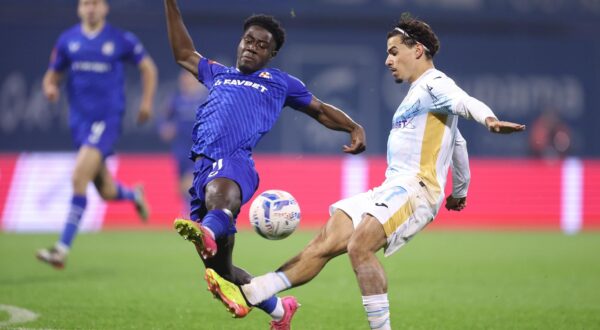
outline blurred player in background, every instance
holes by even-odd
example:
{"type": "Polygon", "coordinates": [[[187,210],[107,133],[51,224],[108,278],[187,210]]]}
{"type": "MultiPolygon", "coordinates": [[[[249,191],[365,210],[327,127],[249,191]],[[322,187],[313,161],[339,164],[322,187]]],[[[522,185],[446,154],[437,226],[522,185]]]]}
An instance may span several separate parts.
{"type": "MultiPolygon", "coordinates": [[[[242,205],[251,199],[258,186],[259,179],[252,157],[252,150],[264,134],[270,130],[285,106],[289,106],[310,116],[329,129],[348,132],[351,142],[350,146],[344,146],[344,152],[356,154],[365,150],[365,134],[363,128],[338,108],[322,102],[310,93],[300,80],[280,70],[266,67],[270,60],[277,55],[285,40],[285,32],[277,21],[271,16],[255,15],[248,18],[244,23],[242,36],[237,49],[237,62],[235,67],[227,67],[206,58],[197,51],[183,21],[176,0],[165,0],[165,6],[169,39],[175,59],[178,64],[190,72],[210,90],[208,100],[197,109],[197,122],[194,128],[191,155],[195,162],[194,179],[192,189],[191,220],[177,219],[174,224],[176,230],[186,239],[193,242],[206,267],[206,279],[213,294],[221,299],[234,316],[244,317],[250,309],[227,299],[224,294],[229,290],[240,293],[236,286],[225,287],[216,283],[215,277],[219,275],[236,284],[250,283],[251,277],[246,271],[233,265],[232,258],[236,230],[235,221],[242,205]]],[[[256,305],[272,316],[271,328],[289,330],[291,319],[299,305],[294,297],[279,298],[273,295],[256,305]]]]}
{"type": "Polygon", "coordinates": [[[43,92],[50,102],[56,102],[59,97],[59,85],[64,75],[67,74],[67,90],[69,105],[69,123],[73,139],[78,151],[72,178],[73,193],[69,213],[60,239],[52,248],[39,250],[37,254],[38,259],[57,268],[63,268],[87,204],[86,190],[89,183],[93,182],[100,196],[105,200],[122,200],[132,202],[141,218],[147,220],[148,210],[141,187],[133,189],[124,186],[112,178],[104,160],[114,152],[114,146],[121,133],[121,122],[125,110],[124,87],[124,62],[136,65],[140,71],[143,89],[138,117],[138,123],[145,123],[152,115],[153,99],[157,82],[157,71],[154,64],[135,35],[112,26],[105,21],[109,10],[106,0],[78,0],[78,14],[81,22],[61,34],[52,52],[49,67],[43,79],[43,92]]]}
{"type": "Polygon", "coordinates": [[[196,120],[195,109],[205,101],[208,91],[203,85],[199,83],[195,77],[186,70],[181,70],[178,79],[178,86],[177,90],[168,102],[164,112],[159,118],[159,133],[162,140],[170,144],[172,154],[177,165],[178,177],[178,190],[185,202],[186,200],[185,209],[189,211],[189,205],[190,199],[188,191],[192,185],[194,164],[189,158],[189,154],[192,144],[191,133],[196,120]]]}
{"type": "Polygon", "coordinates": [[[530,151],[531,155],[537,158],[553,159],[558,158],[566,158],[571,150],[572,144],[571,130],[566,122],[562,120],[557,109],[550,107],[545,107],[541,112],[537,118],[532,123],[530,132],[529,141],[530,151]]]}
{"type": "MultiPolygon", "coordinates": [[[[444,188],[449,167],[453,165],[453,190],[446,200],[446,209],[460,211],[465,207],[470,176],[466,144],[457,128],[458,116],[473,119],[487,127],[490,132],[504,134],[525,130],[523,125],[499,121],[489,107],[466,93],[441,71],[435,69],[432,58],[439,51],[439,41],[429,25],[404,14],[397,26],[388,33],[386,65],[397,83],[408,82],[411,86],[406,96],[395,112],[388,140],[386,179],[381,186],[335,203],[330,208],[331,217],[326,225],[301,253],[288,261],[275,272],[254,278],[250,284],[241,286],[241,292],[232,294],[244,295],[249,304],[256,304],[281,291],[304,284],[314,278],[330,259],[344,253],[348,253],[361,290],[363,303],[371,329],[391,329],[386,274],[375,253],[384,247],[385,257],[395,253],[435,218],[444,199],[444,188]]],[[[231,286],[219,279],[226,287],[231,286]]]]}

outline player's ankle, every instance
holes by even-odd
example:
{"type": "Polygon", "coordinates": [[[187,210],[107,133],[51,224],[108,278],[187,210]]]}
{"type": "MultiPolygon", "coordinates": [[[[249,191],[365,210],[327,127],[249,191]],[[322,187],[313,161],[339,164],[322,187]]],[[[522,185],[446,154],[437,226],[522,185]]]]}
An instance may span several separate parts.
{"type": "Polygon", "coordinates": [[[291,287],[291,284],[283,272],[272,272],[253,278],[251,282],[245,285],[241,286],[241,290],[250,304],[256,305],[274,295],[291,287]]]}

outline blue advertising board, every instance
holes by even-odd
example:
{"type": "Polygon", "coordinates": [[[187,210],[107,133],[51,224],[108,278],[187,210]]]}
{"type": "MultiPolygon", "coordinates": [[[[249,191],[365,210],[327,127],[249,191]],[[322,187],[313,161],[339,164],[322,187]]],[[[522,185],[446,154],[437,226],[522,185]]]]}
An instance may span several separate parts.
{"type": "MultiPolygon", "coordinates": [[[[384,64],[387,32],[402,12],[407,10],[430,23],[441,40],[441,49],[435,60],[436,67],[449,75],[470,94],[488,104],[500,118],[530,125],[544,112],[554,112],[570,129],[570,154],[592,158],[600,155],[600,131],[596,127],[600,120],[594,104],[600,104],[600,40],[593,34],[600,30],[600,4],[594,1],[529,0],[525,1],[457,0],[385,0],[237,1],[181,1],[181,9],[197,48],[203,55],[233,66],[244,17],[261,12],[277,15],[287,29],[287,42],[272,64],[302,79],[317,97],[344,110],[364,126],[368,135],[368,154],[385,154],[387,134],[391,126],[392,115],[409,86],[395,84],[384,64]]],[[[0,6],[0,43],[4,44],[0,66],[0,152],[15,152],[33,150],[67,150],[72,149],[67,126],[67,104],[63,97],[58,104],[48,104],[41,91],[41,79],[47,66],[50,51],[60,32],[77,22],[75,0],[4,0],[0,6]]],[[[167,39],[162,1],[121,0],[108,2],[112,5],[109,20],[115,25],[133,31],[142,41],[157,64],[161,75],[155,111],[160,112],[175,89],[178,68],[173,60],[167,39]]],[[[312,119],[290,109],[285,109],[280,120],[259,145],[257,152],[282,153],[339,153],[342,145],[348,142],[345,134],[324,129],[312,119]]],[[[160,141],[155,123],[138,127],[135,122],[140,86],[137,70],[129,67],[127,85],[127,109],[122,138],[118,146],[119,151],[167,151],[167,146],[160,141]]],[[[530,154],[529,145],[530,132],[502,138],[488,133],[476,122],[460,121],[459,127],[468,141],[471,155],[524,157],[530,154]]]]}

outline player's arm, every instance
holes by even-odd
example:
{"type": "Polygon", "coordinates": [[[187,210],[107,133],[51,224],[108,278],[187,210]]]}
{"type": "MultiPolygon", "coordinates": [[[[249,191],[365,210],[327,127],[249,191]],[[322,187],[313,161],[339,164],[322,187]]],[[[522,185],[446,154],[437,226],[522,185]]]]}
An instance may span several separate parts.
{"type": "Polygon", "coordinates": [[[191,73],[196,77],[198,76],[198,65],[202,56],[196,51],[195,47],[186,27],[185,26],[179,9],[176,0],[165,0],[164,2],[167,22],[167,30],[169,40],[175,60],[179,65],[191,73]]]}
{"type": "Polygon", "coordinates": [[[470,96],[465,94],[459,101],[456,108],[459,114],[466,118],[471,118],[484,125],[488,128],[489,131],[493,133],[506,134],[523,131],[526,129],[526,126],[521,124],[504,121],[500,121],[486,104],[470,96]]]}
{"type": "Polygon", "coordinates": [[[65,50],[65,41],[62,34],[55,44],[50,55],[50,59],[48,68],[44,75],[42,82],[42,87],[44,95],[50,102],[57,102],[60,96],[60,88],[59,86],[64,76],[64,73],[70,65],[70,59],[65,50]]]}
{"type": "Polygon", "coordinates": [[[362,126],[357,123],[345,113],[341,110],[334,106],[323,102],[317,98],[313,96],[310,103],[305,107],[299,110],[315,119],[324,126],[333,130],[349,132],[351,136],[351,146],[343,145],[343,151],[347,153],[356,154],[363,152],[366,148],[366,139],[365,132],[362,126]]]}
{"type": "Polygon", "coordinates": [[[142,93],[140,107],[138,115],[138,123],[145,123],[152,115],[153,102],[157,84],[158,74],[156,66],[151,57],[146,55],[140,62],[138,66],[140,72],[142,84],[142,93]]]}
{"type": "Polygon", "coordinates": [[[43,78],[42,85],[43,92],[46,98],[51,102],[56,102],[59,98],[60,94],[60,90],[59,85],[63,77],[63,73],[57,71],[51,68],[46,71],[46,72],[43,78]]]}
{"type": "Polygon", "coordinates": [[[449,210],[461,211],[467,205],[466,201],[468,189],[470,181],[470,171],[466,140],[463,138],[458,129],[457,128],[455,135],[455,140],[454,149],[452,157],[452,183],[453,187],[452,192],[446,199],[446,203],[445,207],[449,210]]]}

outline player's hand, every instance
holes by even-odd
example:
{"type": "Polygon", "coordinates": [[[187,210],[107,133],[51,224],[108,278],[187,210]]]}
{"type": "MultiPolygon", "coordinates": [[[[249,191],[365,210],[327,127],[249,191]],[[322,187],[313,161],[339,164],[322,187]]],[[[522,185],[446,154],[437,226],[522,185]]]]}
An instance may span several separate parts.
{"type": "Polygon", "coordinates": [[[486,120],[486,125],[489,131],[493,133],[504,134],[510,134],[516,132],[524,131],[527,127],[525,125],[504,121],[500,121],[492,117],[487,117],[486,120]]]}
{"type": "Polygon", "coordinates": [[[141,105],[138,114],[137,118],[137,122],[138,124],[142,124],[146,122],[151,118],[152,114],[152,107],[149,105],[141,105]]]}
{"type": "Polygon", "coordinates": [[[456,198],[451,195],[450,195],[446,198],[446,202],[445,207],[448,210],[460,211],[462,210],[467,206],[466,197],[458,198],[456,198]]]}
{"type": "Polygon", "coordinates": [[[50,102],[55,103],[58,101],[60,95],[60,91],[57,85],[49,84],[44,86],[43,91],[43,92],[45,96],[50,102]]]}
{"type": "Polygon", "coordinates": [[[351,131],[351,146],[344,145],[342,150],[346,153],[354,154],[358,154],[366,150],[366,137],[365,132],[362,126],[358,125],[351,131]]]}

